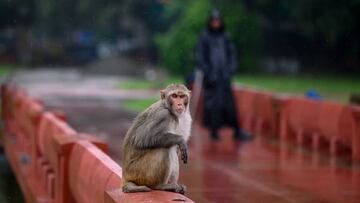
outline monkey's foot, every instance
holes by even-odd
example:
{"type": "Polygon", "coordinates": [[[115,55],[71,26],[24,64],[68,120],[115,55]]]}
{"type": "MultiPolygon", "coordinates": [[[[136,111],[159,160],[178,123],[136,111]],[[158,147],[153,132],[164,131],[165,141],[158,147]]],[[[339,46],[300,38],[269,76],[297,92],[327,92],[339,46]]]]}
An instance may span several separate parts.
{"type": "Polygon", "coordinates": [[[152,189],[148,188],[150,187],[144,186],[139,186],[131,182],[127,182],[123,187],[122,189],[124,193],[128,193],[143,192],[148,192],[152,190],[152,189]]]}
{"type": "Polygon", "coordinates": [[[178,184],[178,185],[181,189],[179,193],[181,194],[185,194],[186,190],[186,186],[181,184],[178,184]]]}
{"type": "Polygon", "coordinates": [[[167,191],[172,192],[183,194],[185,194],[186,190],[186,187],[184,185],[172,183],[173,184],[162,184],[155,187],[154,189],[159,190],[167,191]]]}

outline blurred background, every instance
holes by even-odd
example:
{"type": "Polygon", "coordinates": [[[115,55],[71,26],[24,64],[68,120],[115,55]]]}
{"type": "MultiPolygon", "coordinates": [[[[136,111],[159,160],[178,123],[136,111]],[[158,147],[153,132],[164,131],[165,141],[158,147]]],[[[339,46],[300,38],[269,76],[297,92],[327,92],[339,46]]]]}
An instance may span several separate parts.
{"type": "MultiPolygon", "coordinates": [[[[360,103],[360,0],[339,1],[335,0],[212,0],[142,0],[0,0],[0,82],[15,81],[21,84],[32,94],[45,100],[48,107],[59,107],[69,115],[70,123],[80,130],[94,133],[107,140],[114,132],[123,134],[131,122],[128,118],[121,126],[113,127],[120,117],[132,118],[134,114],[129,115],[123,112],[117,114],[114,109],[121,108],[129,112],[139,112],[158,98],[158,90],[171,82],[182,82],[195,68],[195,47],[200,33],[206,26],[212,8],[218,8],[224,16],[226,29],[235,44],[238,56],[239,67],[233,81],[237,84],[280,93],[305,95],[309,97],[333,100],[345,103],[360,103]],[[88,118],[96,114],[101,121],[88,118]]],[[[1,158],[1,173],[5,174],[0,180],[0,202],[15,202],[20,193],[8,167],[5,158],[1,158]]],[[[120,153],[116,144],[113,148],[113,154],[120,153]]]]}
{"type": "MultiPolygon", "coordinates": [[[[35,69],[41,67],[69,67],[101,73],[134,74],[144,72],[142,68],[153,70],[182,78],[194,69],[194,48],[200,32],[204,29],[211,8],[219,8],[225,17],[226,29],[235,43],[239,57],[238,80],[277,91],[291,91],[300,92],[313,88],[326,94],[333,92],[346,93],[340,97],[328,95],[347,102],[350,91],[354,92],[354,83],[349,82],[359,75],[360,36],[359,25],[360,6],[358,0],[351,0],[344,2],[332,0],[298,1],[276,0],[209,1],[205,0],[194,1],[166,0],[133,1],[127,0],[107,0],[103,1],[91,0],[62,1],[48,0],[2,0],[0,4],[0,73],[4,74],[20,68],[35,69]],[[127,64],[129,59],[142,64],[133,66],[127,64]],[[271,82],[274,76],[281,84],[271,82]],[[290,81],[292,85],[282,86],[290,81]]],[[[147,76],[154,80],[155,72],[147,72],[147,76]]]]}
{"type": "Polygon", "coordinates": [[[353,0],[344,2],[319,0],[311,1],[260,0],[226,1],[208,1],[152,0],[148,1],[112,0],[101,1],[93,0],[62,1],[48,0],[5,0],[0,3],[1,64],[15,64],[30,67],[64,65],[85,65],[94,61],[116,56],[126,56],[160,64],[173,73],[184,73],[193,67],[193,48],[199,32],[203,29],[210,10],[215,7],[220,8],[224,15],[227,28],[236,44],[241,58],[240,71],[252,73],[259,72],[291,74],[323,72],[342,73],[346,74],[359,73],[359,1],[353,0]]]}

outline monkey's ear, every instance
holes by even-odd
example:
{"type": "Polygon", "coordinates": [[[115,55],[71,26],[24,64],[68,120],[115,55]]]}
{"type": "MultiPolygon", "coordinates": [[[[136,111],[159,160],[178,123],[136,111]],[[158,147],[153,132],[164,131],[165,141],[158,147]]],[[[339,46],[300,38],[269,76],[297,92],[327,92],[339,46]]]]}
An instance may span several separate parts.
{"type": "Polygon", "coordinates": [[[160,93],[161,99],[165,99],[165,90],[160,90],[160,93]]]}

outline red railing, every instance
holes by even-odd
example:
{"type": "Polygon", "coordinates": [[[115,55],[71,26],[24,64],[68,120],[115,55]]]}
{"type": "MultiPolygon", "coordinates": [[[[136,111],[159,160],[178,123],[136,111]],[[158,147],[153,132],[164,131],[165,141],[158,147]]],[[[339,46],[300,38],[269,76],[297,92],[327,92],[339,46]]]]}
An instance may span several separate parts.
{"type": "MultiPolygon", "coordinates": [[[[125,194],[121,192],[121,167],[107,156],[107,144],[90,135],[78,133],[67,124],[63,117],[58,114],[46,111],[38,100],[31,98],[23,91],[13,87],[2,86],[2,117],[4,124],[4,145],[7,155],[21,187],[27,202],[52,202],[56,203],[93,202],[169,202],[178,201],[193,202],[180,194],[156,191],[149,193],[125,194]]],[[[234,93],[241,125],[252,133],[263,134],[280,135],[279,139],[285,143],[294,139],[297,144],[304,145],[304,139],[310,139],[314,149],[319,149],[319,140],[328,141],[330,155],[336,155],[338,146],[342,145],[350,148],[352,159],[355,163],[360,161],[360,107],[353,106],[327,101],[318,101],[297,97],[282,97],[264,92],[243,88],[235,88],[234,93]]]]}
{"type": "Polygon", "coordinates": [[[360,162],[360,115],[356,117],[359,113],[359,107],[352,106],[329,101],[320,101],[308,99],[300,97],[291,96],[281,97],[277,95],[251,89],[237,87],[234,91],[239,116],[241,124],[245,129],[257,135],[262,134],[267,134],[280,135],[281,142],[288,142],[294,139],[296,144],[301,145],[307,144],[303,141],[310,139],[313,148],[318,150],[320,139],[329,143],[329,151],[331,155],[335,155],[339,146],[344,146],[350,149],[353,162],[360,162]]]}
{"type": "Polygon", "coordinates": [[[156,191],[147,193],[125,194],[121,192],[121,184],[122,176],[121,167],[107,155],[107,144],[93,136],[76,132],[65,122],[63,117],[51,112],[45,111],[42,105],[39,101],[29,97],[24,91],[11,86],[2,86],[2,117],[4,124],[4,149],[21,188],[26,202],[75,203],[102,203],[155,202],[172,202],[176,201],[189,202],[194,202],[181,194],[160,191],[156,191]]]}
{"type": "MultiPolygon", "coordinates": [[[[235,87],[233,91],[240,126],[244,129],[256,135],[265,135],[279,138],[282,143],[294,142],[298,145],[304,146],[310,140],[312,149],[319,150],[320,140],[327,142],[330,155],[335,156],[340,145],[350,149],[353,162],[360,162],[360,107],[353,106],[324,100],[313,100],[302,97],[294,96],[271,94],[271,93],[243,87],[235,87]]],[[[202,120],[203,112],[202,98],[197,110],[197,118],[202,120]]]]}

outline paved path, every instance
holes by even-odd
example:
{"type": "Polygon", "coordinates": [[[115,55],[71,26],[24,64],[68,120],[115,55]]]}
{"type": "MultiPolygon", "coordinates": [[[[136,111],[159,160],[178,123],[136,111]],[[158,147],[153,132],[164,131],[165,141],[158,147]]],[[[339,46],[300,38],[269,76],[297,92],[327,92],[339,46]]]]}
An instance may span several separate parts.
{"type": "Polygon", "coordinates": [[[131,79],[125,76],[97,75],[85,74],[75,69],[42,69],[38,70],[25,70],[17,72],[10,80],[27,90],[32,96],[39,97],[49,102],[56,102],[68,99],[77,100],[75,99],[94,101],[102,105],[106,105],[120,100],[148,98],[154,96],[155,90],[122,90],[117,87],[120,81],[128,80],[131,79]]]}
{"type": "Polygon", "coordinates": [[[200,125],[194,125],[193,136],[190,145],[191,153],[188,165],[182,165],[180,178],[189,188],[188,195],[198,202],[212,202],[216,203],[225,202],[268,203],[272,202],[277,203],[353,203],[360,202],[360,168],[346,165],[342,162],[329,159],[325,156],[308,152],[291,146],[280,146],[277,141],[258,135],[255,140],[249,143],[234,142],[231,138],[231,129],[223,129],[220,142],[212,142],[209,138],[208,131],[200,125]]]}

